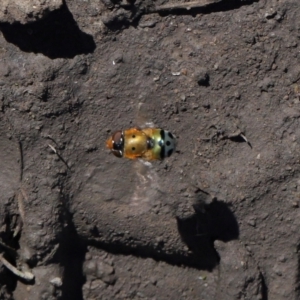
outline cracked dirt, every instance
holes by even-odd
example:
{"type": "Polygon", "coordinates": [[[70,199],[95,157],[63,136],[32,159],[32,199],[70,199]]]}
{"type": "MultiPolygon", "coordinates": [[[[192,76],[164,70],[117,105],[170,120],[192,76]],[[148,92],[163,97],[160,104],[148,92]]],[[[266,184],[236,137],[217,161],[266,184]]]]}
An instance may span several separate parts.
{"type": "Polygon", "coordinates": [[[223,1],[104,0],[74,1],[15,1],[0,4],[0,221],[0,299],[284,299],[299,299],[300,154],[300,49],[300,8],[297,0],[223,1]],[[138,126],[138,103],[144,103],[149,117],[157,126],[173,132],[177,138],[177,151],[171,157],[146,168],[140,163],[114,157],[105,147],[105,140],[113,131],[138,126]],[[22,273],[13,275],[6,263],[22,273]],[[34,280],[19,277],[30,273],[34,280]]]}

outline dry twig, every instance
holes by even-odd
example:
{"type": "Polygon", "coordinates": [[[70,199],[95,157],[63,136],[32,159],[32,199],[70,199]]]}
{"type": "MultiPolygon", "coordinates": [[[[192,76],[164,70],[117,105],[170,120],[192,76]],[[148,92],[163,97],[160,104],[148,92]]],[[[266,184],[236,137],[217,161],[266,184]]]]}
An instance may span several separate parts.
{"type": "Polygon", "coordinates": [[[21,278],[27,281],[32,281],[34,279],[34,275],[30,272],[28,271],[23,271],[25,272],[20,271],[6,260],[2,255],[1,253],[0,255],[0,260],[7,269],[9,269],[12,273],[21,278]]]}
{"type": "Polygon", "coordinates": [[[222,0],[197,0],[199,1],[195,1],[180,3],[172,3],[159,6],[155,7],[149,11],[147,12],[150,13],[165,12],[173,10],[184,9],[188,10],[198,8],[203,8],[209,5],[221,2],[222,0]]]}
{"type": "Polygon", "coordinates": [[[251,149],[252,147],[252,145],[251,144],[246,137],[241,131],[239,128],[235,133],[227,135],[225,135],[221,138],[224,139],[234,139],[240,137],[250,146],[251,149]]]}
{"type": "Polygon", "coordinates": [[[71,169],[67,163],[64,159],[58,152],[55,148],[55,147],[50,144],[48,144],[48,145],[58,157],[66,166],[69,170],[71,169]]]}
{"type": "Polygon", "coordinates": [[[1,246],[7,250],[8,250],[14,253],[15,254],[17,254],[17,251],[13,248],[7,245],[3,242],[0,240],[0,246],[1,246]]]}

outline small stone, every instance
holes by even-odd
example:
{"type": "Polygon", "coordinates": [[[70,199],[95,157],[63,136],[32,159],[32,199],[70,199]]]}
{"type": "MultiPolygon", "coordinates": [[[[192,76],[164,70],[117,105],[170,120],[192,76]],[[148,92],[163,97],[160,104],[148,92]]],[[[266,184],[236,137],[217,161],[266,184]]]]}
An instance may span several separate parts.
{"type": "Polygon", "coordinates": [[[114,5],[111,0],[101,0],[103,4],[107,6],[107,8],[111,9],[115,6],[114,5]]]}
{"type": "Polygon", "coordinates": [[[278,261],[283,263],[286,262],[287,258],[283,255],[281,255],[278,259],[278,261]]]}
{"type": "Polygon", "coordinates": [[[91,275],[95,276],[97,267],[96,262],[95,260],[87,260],[89,261],[85,261],[83,267],[83,271],[85,275],[91,275]]]}
{"type": "Polygon", "coordinates": [[[186,76],[188,73],[187,69],[182,69],[181,72],[181,74],[186,76]]]}
{"type": "Polygon", "coordinates": [[[156,238],[156,242],[159,244],[163,243],[163,238],[160,236],[156,238]]]}
{"type": "MultiPolygon", "coordinates": [[[[92,258],[92,257],[91,253],[87,252],[85,256],[85,257],[86,262],[87,260],[91,260],[92,258]]],[[[83,213],[84,213],[84,212],[83,211],[83,213]]]]}
{"type": "Polygon", "coordinates": [[[253,219],[249,219],[251,220],[248,220],[247,224],[254,227],[256,226],[256,221],[253,219]]]}
{"type": "Polygon", "coordinates": [[[274,87],[274,81],[270,78],[266,78],[268,77],[264,78],[261,82],[258,83],[258,87],[262,90],[260,91],[266,91],[266,92],[270,89],[268,88],[274,87]]]}
{"type": "Polygon", "coordinates": [[[199,108],[199,105],[195,103],[193,104],[192,105],[192,109],[195,110],[199,108]]]}
{"type": "Polygon", "coordinates": [[[99,280],[94,280],[91,282],[90,289],[93,290],[99,290],[107,287],[107,286],[103,281],[99,280]]]}
{"type": "Polygon", "coordinates": [[[114,268],[108,264],[105,263],[101,261],[97,263],[97,270],[96,275],[97,273],[97,278],[101,279],[104,282],[111,285],[115,283],[117,278],[116,277],[114,274],[114,268]]]}
{"type": "Polygon", "coordinates": [[[150,281],[153,285],[156,285],[157,283],[157,279],[153,277],[152,278],[151,276],[150,281]]]}
{"type": "Polygon", "coordinates": [[[271,8],[268,12],[265,13],[265,18],[270,19],[275,17],[277,13],[277,11],[276,11],[271,8]]]}
{"type": "Polygon", "coordinates": [[[200,68],[196,71],[195,71],[194,75],[195,79],[200,86],[207,86],[209,83],[209,77],[208,72],[206,68],[200,68]]]}
{"type": "Polygon", "coordinates": [[[118,51],[116,51],[113,55],[112,59],[113,59],[114,64],[118,64],[123,62],[123,53],[118,51]]]}
{"type": "Polygon", "coordinates": [[[51,281],[50,279],[50,283],[56,287],[61,287],[62,285],[62,279],[60,277],[57,277],[53,278],[51,281]]]}
{"type": "Polygon", "coordinates": [[[234,91],[234,96],[236,99],[240,99],[241,96],[239,92],[237,90],[235,93],[234,91]]]}
{"type": "Polygon", "coordinates": [[[275,274],[279,276],[282,276],[282,272],[281,271],[278,267],[279,266],[274,266],[273,271],[274,269],[275,274]]]}
{"type": "Polygon", "coordinates": [[[141,292],[137,292],[137,294],[136,295],[140,298],[145,298],[146,296],[141,292]]]}
{"type": "Polygon", "coordinates": [[[283,15],[277,13],[275,17],[275,20],[279,22],[280,21],[283,19],[283,15]]]}
{"type": "Polygon", "coordinates": [[[245,247],[249,255],[250,254],[252,253],[252,248],[249,246],[247,246],[245,247]]]}
{"type": "Polygon", "coordinates": [[[287,95],[286,94],[283,98],[284,102],[285,101],[289,100],[289,96],[287,95]]]}
{"type": "Polygon", "coordinates": [[[184,94],[180,96],[180,98],[183,102],[184,101],[186,100],[186,96],[184,94]]]}
{"type": "MultiPolygon", "coordinates": [[[[22,258],[25,262],[29,262],[34,259],[35,255],[35,254],[32,249],[26,246],[22,248],[22,250],[21,254],[22,258]]],[[[4,230],[2,231],[6,231],[6,226],[4,226],[4,230]]],[[[1,232],[2,232],[1,228],[0,231],[1,232]]]]}
{"type": "Polygon", "coordinates": [[[105,276],[101,279],[102,281],[109,285],[114,285],[117,280],[117,279],[116,275],[112,274],[111,275],[105,276]]]}

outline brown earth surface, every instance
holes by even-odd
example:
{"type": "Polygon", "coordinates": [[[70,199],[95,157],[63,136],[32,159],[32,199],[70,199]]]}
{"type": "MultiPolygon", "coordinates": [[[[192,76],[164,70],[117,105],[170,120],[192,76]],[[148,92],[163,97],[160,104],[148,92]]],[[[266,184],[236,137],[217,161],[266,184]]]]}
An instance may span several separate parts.
{"type": "Polygon", "coordinates": [[[298,0],[262,0],[258,1],[226,0],[176,1],[128,0],[50,1],[15,1],[0,3],[0,165],[0,299],[226,299],[299,299],[300,227],[300,6],[298,0]],[[138,126],[147,119],[177,136],[177,150],[169,159],[146,166],[139,161],[115,158],[105,147],[105,141],[113,131],[138,126]]]}

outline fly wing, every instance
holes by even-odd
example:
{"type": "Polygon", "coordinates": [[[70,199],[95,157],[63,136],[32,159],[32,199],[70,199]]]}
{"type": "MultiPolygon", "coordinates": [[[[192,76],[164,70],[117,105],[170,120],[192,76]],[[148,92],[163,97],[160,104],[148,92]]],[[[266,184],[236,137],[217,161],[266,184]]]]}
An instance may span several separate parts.
{"type": "MultiPolygon", "coordinates": [[[[136,174],[134,189],[130,203],[131,209],[131,214],[141,214],[146,212],[150,210],[156,210],[160,204],[160,199],[163,193],[160,188],[159,183],[159,177],[153,167],[151,162],[140,159],[133,162],[134,173],[136,174]]],[[[138,102],[136,121],[138,127],[143,128],[154,128],[153,116],[156,116],[155,110],[155,106],[152,104],[141,102],[139,104],[138,102]]]]}
{"type": "Polygon", "coordinates": [[[159,209],[161,196],[164,194],[160,188],[159,181],[159,177],[155,170],[150,162],[140,159],[135,162],[134,167],[136,175],[136,183],[130,204],[132,208],[132,214],[141,214],[151,210],[155,211],[155,210],[159,209]]]}
{"type": "Polygon", "coordinates": [[[155,127],[153,121],[153,117],[155,114],[155,110],[153,106],[152,105],[140,102],[139,104],[138,102],[138,107],[136,121],[138,126],[142,128],[151,128],[155,127]]]}

